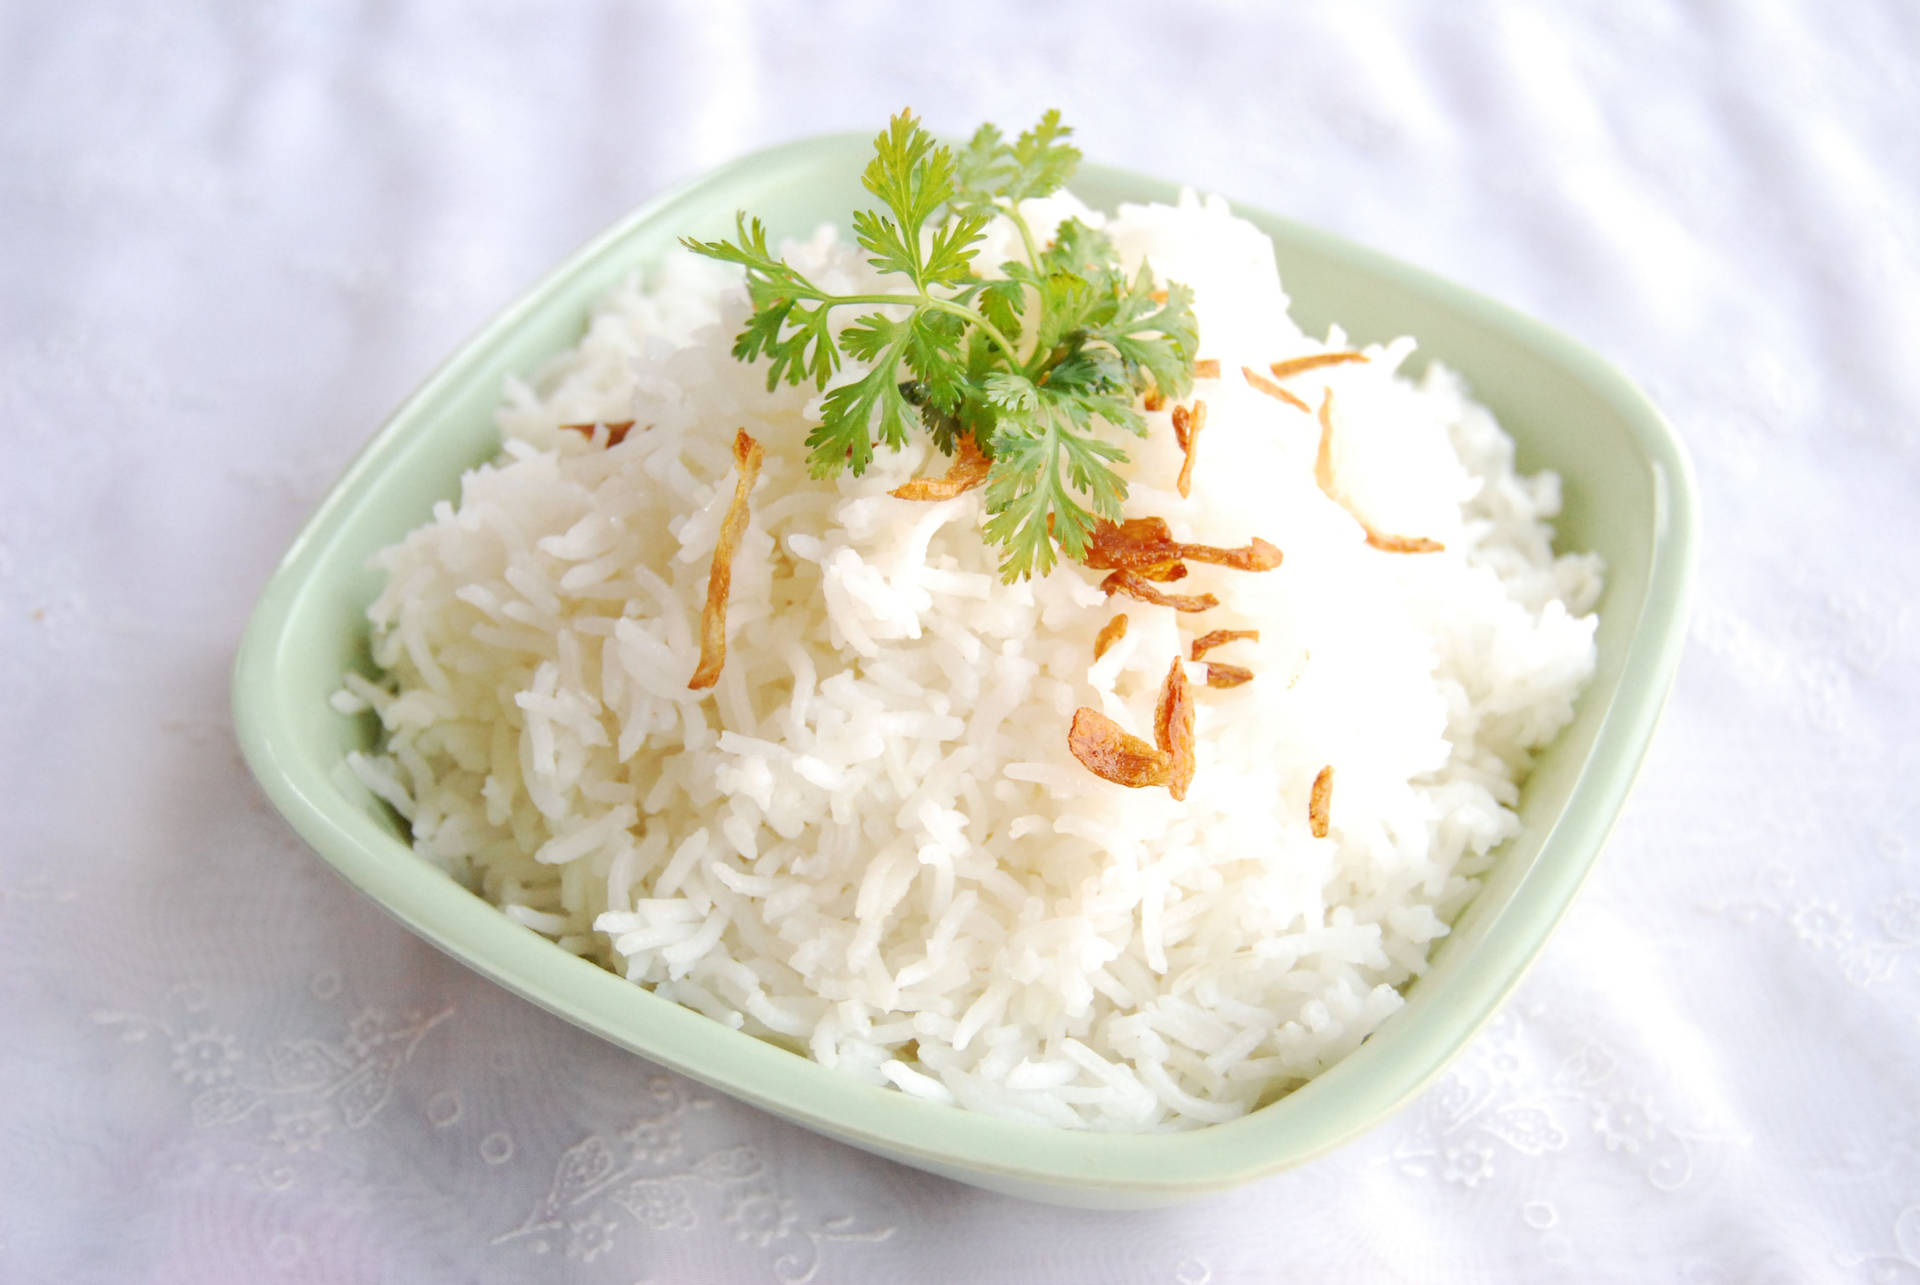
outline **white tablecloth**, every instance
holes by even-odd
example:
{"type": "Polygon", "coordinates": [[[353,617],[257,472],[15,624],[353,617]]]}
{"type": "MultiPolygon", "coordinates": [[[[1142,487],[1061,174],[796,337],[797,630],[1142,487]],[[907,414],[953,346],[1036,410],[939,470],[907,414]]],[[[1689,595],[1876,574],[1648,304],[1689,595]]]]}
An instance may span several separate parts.
{"type": "Polygon", "coordinates": [[[1886,1280],[1920,1278],[1920,872],[1916,872],[1915,594],[1920,585],[1920,10],[1903,3],[1258,6],[1254,3],[912,6],[711,3],[134,5],[77,0],[0,9],[0,980],[0,1281],[635,1281],[1886,1280]],[[232,745],[225,684],[236,637],[268,568],[359,443],[456,342],[586,237],[666,186],[759,145],[823,130],[873,128],[906,103],[949,132],[1062,107],[1091,154],[1299,216],[1466,282],[1575,334],[1638,378],[1679,427],[1698,461],[1708,530],[1698,611],[1676,693],[1640,784],[1593,879],[1514,1001],[1450,1074],[1389,1124],[1304,1169],[1180,1209],[1126,1217],[1062,1211],[984,1194],[858,1154],[689,1085],[521,1003],[419,943],[335,878],[260,800],[232,745]]]}

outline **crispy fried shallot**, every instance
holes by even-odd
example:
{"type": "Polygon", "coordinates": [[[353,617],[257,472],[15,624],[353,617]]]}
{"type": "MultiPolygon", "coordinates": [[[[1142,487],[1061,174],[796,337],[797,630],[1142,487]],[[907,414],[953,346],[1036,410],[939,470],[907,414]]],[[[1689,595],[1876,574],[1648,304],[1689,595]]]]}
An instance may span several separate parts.
{"type": "Polygon", "coordinates": [[[1128,570],[1115,570],[1104,579],[1101,586],[1108,596],[1123,592],[1140,601],[1155,605],[1169,607],[1180,612],[1196,613],[1219,606],[1219,599],[1211,593],[1195,595],[1167,594],[1155,588],[1151,582],[1139,573],[1128,570]]]}
{"type": "Polygon", "coordinates": [[[970,433],[959,437],[952,461],[944,476],[937,478],[915,478],[889,492],[895,498],[912,501],[942,501],[951,499],[984,483],[987,479],[992,462],[977,446],[974,436],[970,433]]]}
{"type": "Polygon", "coordinates": [[[1190,495],[1192,473],[1195,457],[1197,438],[1207,419],[1207,403],[1196,399],[1190,411],[1184,407],[1176,406],[1173,415],[1173,424],[1177,441],[1184,454],[1184,459],[1177,481],[1178,492],[1183,498],[1190,495]]]}
{"type": "Polygon", "coordinates": [[[1195,362],[1193,372],[1194,378],[1219,379],[1221,372],[1221,366],[1218,359],[1202,359],[1195,362]]]}
{"type": "Polygon", "coordinates": [[[711,688],[719,678],[726,652],[725,617],[730,593],[732,560],[750,520],[748,498],[758,476],[763,457],[762,447],[741,428],[736,434],[733,451],[738,473],[734,493],[720,530],[710,570],[707,599],[702,616],[700,661],[687,686],[693,691],[711,688]]]}
{"type": "Polygon", "coordinates": [[[1081,707],[1075,711],[1069,731],[1068,746],[1075,758],[1096,775],[1107,781],[1132,788],[1140,788],[1168,784],[1171,774],[1173,756],[1127,732],[1105,714],[1088,707],[1081,707]]]}
{"type": "Polygon", "coordinates": [[[1202,660],[1206,654],[1214,648],[1236,640],[1258,641],[1260,636],[1259,631],[1255,629],[1242,629],[1234,630],[1222,629],[1212,631],[1194,639],[1191,648],[1191,659],[1196,662],[1202,660]]]}
{"type": "Polygon", "coordinates": [[[1242,374],[1247,383],[1257,390],[1303,411],[1311,412],[1311,408],[1304,400],[1248,367],[1242,366],[1242,374]]]}
{"type": "Polygon", "coordinates": [[[1321,430],[1315,464],[1315,480],[1320,490],[1343,509],[1361,525],[1368,545],[1384,552],[1418,554],[1444,551],[1444,544],[1429,538],[1391,534],[1379,531],[1359,512],[1351,501],[1337,485],[1334,477],[1332,459],[1333,419],[1333,392],[1327,389],[1318,413],[1321,430]]]}
{"type": "Polygon", "coordinates": [[[1165,397],[1156,384],[1147,390],[1143,397],[1143,406],[1146,411],[1157,412],[1165,407],[1165,397]]]}
{"type": "Polygon", "coordinates": [[[608,430],[607,447],[620,446],[636,422],[630,419],[622,421],[601,421],[564,424],[560,426],[563,431],[573,431],[592,439],[595,428],[603,422],[608,430]]]}
{"type": "Polygon", "coordinates": [[[1229,549],[1200,545],[1181,545],[1182,556],[1193,561],[1218,565],[1238,570],[1258,572],[1271,570],[1280,566],[1283,560],[1282,550],[1261,538],[1255,536],[1247,545],[1229,549]]]}
{"type": "Polygon", "coordinates": [[[1124,612],[1113,616],[1099,631],[1094,642],[1094,654],[1096,661],[1102,657],[1116,643],[1125,637],[1130,621],[1124,612]]]}
{"type": "Polygon", "coordinates": [[[1309,821],[1312,834],[1317,838],[1325,838],[1329,830],[1330,808],[1333,779],[1333,767],[1329,765],[1322,768],[1313,782],[1309,804],[1309,821]]]}
{"type": "Polygon", "coordinates": [[[1389,534],[1379,532],[1368,526],[1365,533],[1366,541],[1374,549],[1394,553],[1428,553],[1444,551],[1444,543],[1425,537],[1417,537],[1389,534]]]}
{"type": "Polygon", "coordinates": [[[1333,432],[1332,413],[1334,400],[1332,390],[1328,389],[1324,393],[1318,416],[1321,429],[1315,463],[1314,475],[1317,486],[1329,498],[1346,509],[1347,504],[1335,485],[1332,464],[1332,448],[1333,432]]]}
{"type": "Polygon", "coordinates": [[[1275,379],[1286,378],[1306,371],[1349,362],[1366,362],[1370,359],[1364,354],[1356,351],[1336,351],[1305,356],[1283,361],[1277,361],[1270,364],[1270,371],[1275,379]]]}
{"type": "Polygon", "coordinates": [[[1096,522],[1087,542],[1083,557],[1086,567],[1097,570],[1136,569],[1178,560],[1179,556],[1167,522],[1159,517],[1127,518],[1118,523],[1102,519],[1096,522]]]}
{"type": "Polygon", "coordinates": [[[1148,569],[1183,560],[1225,566],[1236,570],[1265,571],[1280,566],[1283,554],[1277,547],[1257,537],[1244,546],[1228,548],[1174,541],[1165,519],[1151,516],[1114,523],[1104,520],[1097,521],[1084,552],[1084,565],[1093,570],[1129,570],[1145,573],[1148,569]]]}
{"type": "Polygon", "coordinates": [[[1253,671],[1242,666],[1217,662],[1206,662],[1206,683],[1210,688],[1221,689],[1236,687],[1252,680],[1254,676],[1253,671]]]}
{"type": "Polygon", "coordinates": [[[1195,771],[1194,704],[1190,686],[1181,658],[1176,654],[1172,660],[1156,706],[1155,721],[1156,744],[1170,756],[1169,791],[1174,800],[1184,800],[1195,771]]]}

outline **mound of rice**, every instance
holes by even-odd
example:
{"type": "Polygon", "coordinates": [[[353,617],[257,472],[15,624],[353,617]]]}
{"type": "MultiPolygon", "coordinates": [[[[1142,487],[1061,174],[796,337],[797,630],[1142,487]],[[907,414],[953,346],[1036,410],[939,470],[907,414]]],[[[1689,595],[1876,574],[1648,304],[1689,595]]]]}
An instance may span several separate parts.
{"type": "MultiPolygon", "coordinates": [[[[980,491],[935,504],[891,499],[886,490],[946,464],[919,442],[856,479],[810,480],[802,454],[816,392],[778,388],[727,354],[749,307],[734,270],[680,253],[602,301],[580,346],[506,393],[500,458],[464,477],[461,498],[377,560],[388,580],[370,613],[380,682],[349,674],[337,707],[379,712],[386,751],[354,758],[355,771],[409,821],[417,852],[467,880],[515,919],[664,996],[858,1077],[933,1100],[1055,1125],[1132,1131],[1187,1127],[1235,1118],[1326,1069],[1390,1016],[1504,838],[1530,754],[1562,728],[1593,665],[1597,561],[1550,550],[1558,479],[1515,475],[1510,440],[1446,370],[1400,376],[1410,339],[1288,381],[1309,402],[1336,393],[1340,484],[1378,528],[1444,541],[1445,553],[1401,556],[1368,548],[1357,522],[1315,487],[1316,420],[1246,385],[1238,368],[1345,346],[1294,327],[1266,237],[1211,200],[1100,217],[1065,196],[1029,205],[1036,227],[1072,212],[1106,227],[1128,259],[1196,288],[1202,350],[1224,373],[1195,387],[1210,411],[1187,500],[1173,488],[1182,458],[1162,411],[1147,442],[1128,440],[1129,514],[1165,516],[1180,539],[1235,546],[1258,534],[1285,550],[1284,566],[1261,575],[1196,565],[1182,592],[1215,591],[1223,605],[1195,616],[1104,595],[1084,567],[1007,587],[981,534],[980,491]],[[1212,655],[1258,675],[1231,691],[1197,686],[1198,771],[1186,800],[1102,782],[1068,754],[1067,729],[1076,706],[1093,705],[1145,739],[1169,660],[1202,631],[1258,628],[1212,655]],[[765,465],[734,567],[725,669],[712,693],[690,692],[710,562],[733,487],[730,443],[741,426],[765,446],[765,465]],[[1336,769],[1329,836],[1309,832],[1309,789],[1323,766],[1336,769]],[[637,420],[618,446],[561,424],[637,420]],[[1121,610],[1129,632],[1096,662],[1094,635],[1121,610]]],[[[881,289],[861,257],[826,230],[787,254],[829,289],[881,289]]],[[[1017,253],[998,228],[981,262],[1017,253]]]]}

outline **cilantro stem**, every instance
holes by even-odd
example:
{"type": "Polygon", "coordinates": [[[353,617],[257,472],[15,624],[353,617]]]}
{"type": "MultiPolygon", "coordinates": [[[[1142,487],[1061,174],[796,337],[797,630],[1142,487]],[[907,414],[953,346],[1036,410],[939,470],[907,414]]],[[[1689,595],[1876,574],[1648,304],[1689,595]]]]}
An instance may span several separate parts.
{"type": "Polygon", "coordinates": [[[1020,212],[1017,202],[1010,202],[1002,207],[1016,228],[1021,239],[1029,264],[1038,270],[1040,258],[1038,248],[1028,224],[1020,212]]]}
{"type": "Polygon", "coordinates": [[[847,296],[827,295],[819,296],[826,305],[858,304],[899,305],[930,308],[956,316],[978,326],[1017,366],[1020,362],[1017,346],[1006,338],[984,315],[961,304],[922,293],[917,295],[897,294],[880,294],[847,296]]]}
{"type": "MultiPolygon", "coordinates": [[[[1013,223],[1021,239],[1029,265],[1038,273],[1040,264],[1039,251],[1029,225],[1020,212],[1018,200],[996,202],[1013,223]]],[[[1033,361],[1040,356],[1039,336],[1045,315],[1044,298],[1036,297],[1034,307],[1035,313],[1031,329],[1034,336],[1034,350],[1024,362],[1017,354],[1010,353],[1012,362],[1031,377],[1035,374],[1033,361]]]]}
{"type": "Polygon", "coordinates": [[[934,308],[965,319],[977,325],[1007,356],[1009,360],[1017,365],[1020,359],[1017,346],[1005,337],[985,316],[974,310],[953,302],[929,298],[928,303],[934,308]]]}

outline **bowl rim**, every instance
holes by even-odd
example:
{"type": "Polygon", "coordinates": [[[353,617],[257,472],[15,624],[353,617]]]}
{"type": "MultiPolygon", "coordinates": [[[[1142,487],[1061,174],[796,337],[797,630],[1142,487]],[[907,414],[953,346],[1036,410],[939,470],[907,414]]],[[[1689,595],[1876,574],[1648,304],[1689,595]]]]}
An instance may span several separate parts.
{"type": "MultiPolygon", "coordinates": [[[[363,446],[303,526],[268,579],[242,636],[232,675],[233,722],[244,759],[274,806],[340,875],[415,933],[476,971],[578,1026],[730,1095],[857,1146],[961,1177],[997,1178],[1047,1189],[1152,1193],[1179,1198],[1224,1189],[1302,1163],[1364,1133],[1422,1091],[1475,1035],[1520,981],[1589,873],[1646,754],[1678,665],[1694,588],[1700,523],[1692,465],[1667,420],[1623,374],[1565,335],[1477,292],[1327,232],[1234,202],[1308,251],[1356,269],[1385,274],[1548,359],[1611,405],[1654,473],[1655,522],[1639,624],[1628,637],[1620,685],[1536,857],[1500,913],[1516,924],[1487,936],[1448,984],[1448,1015],[1400,1043],[1392,1075],[1345,1075],[1365,1046],[1274,1104],[1231,1121],[1180,1132],[1140,1134],[1085,1132],[1003,1119],[864,1083],[654,995],[515,923],[390,835],[301,759],[286,716],[291,697],[273,682],[300,598],[352,527],[356,498],[406,441],[433,428],[432,409],[514,332],[557,302],[565,286],[673,210],[773,168],[803,173],[870,141],[866,134],[840,133],[801,139],[753,152],[671,188],[589,240],[453,351],[363,446]],[[1573,829],[1580,851],[1562,852],[1573,829]]],[[[1130,189],[1165,189],[1165,181],[1124,169],[1089,164],[1081,172],[1130,189]]]]}

